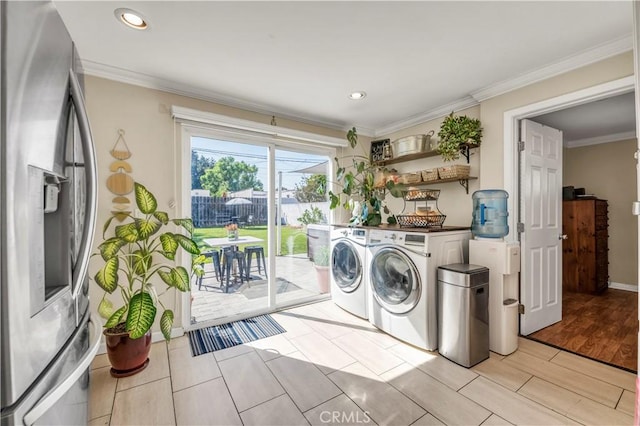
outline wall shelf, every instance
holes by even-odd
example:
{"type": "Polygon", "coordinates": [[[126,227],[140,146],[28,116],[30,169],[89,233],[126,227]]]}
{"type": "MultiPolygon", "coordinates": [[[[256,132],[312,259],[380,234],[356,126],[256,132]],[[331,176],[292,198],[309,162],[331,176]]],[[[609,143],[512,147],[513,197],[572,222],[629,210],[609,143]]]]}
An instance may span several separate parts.
{"type": "Polygon", "coordinates": [[[427,182],[423,182],[412,184],[405,184],[408,186],[413,187],[432,186],[437,185],[443,183],[455,182],[456,181],[464,188],[467,194],[469,190],[468,187],[468,181],[477,179],[477,177],[470,177],[472,176],[464,178],[454,178],[440,179],[432,181],[427,182]]]}
{"type": "MultiPolygon", "coordinates": [[[[404,162],[411,161],[417,159],[439,156],[438,150],[433,150],[431,151],[421,152],[407,155],[383,161],[377,162],[375,164],[380,166],[384,166],[404,162]]],[[[476,148],[478,147],[465,144],[461,146],[460,152],[462,156],[466,158],[468,165],[469,161],[471,148],[476,148]]]]}

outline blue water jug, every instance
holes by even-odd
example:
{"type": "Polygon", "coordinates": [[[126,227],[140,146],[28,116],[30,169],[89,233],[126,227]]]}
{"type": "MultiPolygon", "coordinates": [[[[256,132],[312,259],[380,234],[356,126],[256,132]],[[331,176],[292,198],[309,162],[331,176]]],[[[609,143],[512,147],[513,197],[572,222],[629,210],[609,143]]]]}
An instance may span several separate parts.
{"type": "Polygon", "coordinates": [[[481,238],[501,238],[509,234],[507,205],[508,193],[503,190],[480,190],[474,192],[472,196],[473,202],[472,225],[471,229],[473,236],[481,238]]]}

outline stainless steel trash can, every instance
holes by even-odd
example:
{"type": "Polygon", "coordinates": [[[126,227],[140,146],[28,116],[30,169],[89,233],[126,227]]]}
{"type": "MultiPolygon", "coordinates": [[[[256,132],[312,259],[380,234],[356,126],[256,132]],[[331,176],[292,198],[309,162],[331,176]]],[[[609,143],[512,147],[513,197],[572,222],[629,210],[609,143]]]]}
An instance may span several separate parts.
{"type": "Polygon", "coordinates": [[[452,361],[465,367],[470,367],[488,358],[489,354],[489,312],[488,308],[489,294],[489,269],[485,267],[471,264],[451,264],[438,267],[438,338],[440,354],[452,361]]]}

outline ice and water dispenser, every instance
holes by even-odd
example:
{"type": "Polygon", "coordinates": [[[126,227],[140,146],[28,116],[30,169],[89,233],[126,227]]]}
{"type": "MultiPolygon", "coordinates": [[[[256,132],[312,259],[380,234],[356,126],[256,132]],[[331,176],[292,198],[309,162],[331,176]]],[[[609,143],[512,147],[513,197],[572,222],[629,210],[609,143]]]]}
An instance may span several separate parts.
{"type": "Polygon", "coordinates": [[[509,232],[507,202],[508,195],[506,191],[500,190],[480,190],[473,193],[473,205],[472,232],[474,238],[469,243],[469,263],[489,267],[489,313],[490,325],[489,329],[490,343],[490,350],[503,355],[507,355],[515,351],[518,345],[518,299],[519,287],[518,274],[520,270],[520,244],[502,240],[509,232]]]}

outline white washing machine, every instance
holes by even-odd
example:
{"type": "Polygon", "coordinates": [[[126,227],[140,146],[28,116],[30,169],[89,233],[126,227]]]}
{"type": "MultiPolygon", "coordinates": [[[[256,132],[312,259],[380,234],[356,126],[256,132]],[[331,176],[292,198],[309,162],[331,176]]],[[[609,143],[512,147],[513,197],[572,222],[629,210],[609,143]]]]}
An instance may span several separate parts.
{"type": "Polygon", "coordinates": [[[330,243],[331,257],[330,266],[331,295],[334,303],[347,311],[364,319],[368,319],[368,289],[366,277],[366,248],[368,240],[368,230],[363,228],[341,227],[334,227],[330,234],[330,243]]]}
{"type": "Polygon", "coordinates": [[[370,287],[369,308],[369,321],[378,328],[397,338],[415,346],[432,351],[437,349],[437,266],[454,263],[466,263],[468,259],[468,244],[471,234],[468,230],[450,230],[431,232],[380,229],[369,231],[368,258],[368,266],[367,270],[370,287]]]}

